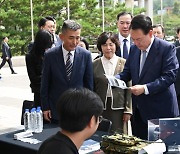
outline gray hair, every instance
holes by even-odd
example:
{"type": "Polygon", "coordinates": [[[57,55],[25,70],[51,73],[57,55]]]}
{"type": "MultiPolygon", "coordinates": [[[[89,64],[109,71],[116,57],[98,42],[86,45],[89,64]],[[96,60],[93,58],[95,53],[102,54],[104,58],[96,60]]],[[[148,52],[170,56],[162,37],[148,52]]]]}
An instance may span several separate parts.
{"type": "Polygon", "coordinates": [[[73,20],[65,20],[62,27],[62,33],[66,32],[68,29],[71,30],[75,31],[79,29],[81,29],[81,25],[75,21],[73,20]]]}

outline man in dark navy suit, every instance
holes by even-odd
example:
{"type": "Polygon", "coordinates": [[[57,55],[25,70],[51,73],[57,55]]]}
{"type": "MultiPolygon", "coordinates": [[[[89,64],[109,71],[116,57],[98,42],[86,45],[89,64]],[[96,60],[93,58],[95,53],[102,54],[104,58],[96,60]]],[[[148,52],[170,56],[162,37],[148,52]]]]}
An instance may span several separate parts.
{"type": "Polygon", "coordinates": [[[148,139],[148,120],[152,119],[163,118],[169,118],[178,117],[179,113],[176,94],[174,84],[179,66],[176,55],[176,50],[174,45],[163,40],[157,38],[153,36],[152,23],[150,17],[143,15],[137,15],[132,19],[130,27],[130,33],[134,43],[131,47],[129,56],[126,62],[123,72],[115,76],[126,82],[132,80],[132,87],[130,87],[132,94],[133,111],[132,128],[132,134],[143,139],[148,139]]]}
{"type": "Polygon", "coordinates": [[[132,17],[131,13],[125,12],[120,12],[117,16],[117,25],[119,33],[116,36],[119,41],[120,45],[120,47],[118,51],[116,53],[117,56],[122,57],[126,59],[127,59],[127,58],[129,54],[130,47],[133,43],[130,37],[130,32],[129,28],[131,21],[133,17],[132,17]]]}
{"type": "Polygon", "coordinates": [[[56,109],[56,103],[60,95],[65,91],[70,88],[74,88],[83,87],[87,88],[91,90],[93,89],[93,77],[92,64],[91,53],[87,50],[83,48],[78,46],[80,40],[81,26],[76,22],[72,20],[66,20],[63,24],[62,29],[62,33],[61,31],[60,37],[63,42],[61,46],[52,48],[45,53],[44,59],[44,63],[42,76],[41,93],[42,107],[44,115],[45,120],[53,122],[58,122],[58,117],[56,109]]]}
{"type": "Polygon", "coordinates": [[[12,65],[12,61],[11,60],[12,56],[10,48],[8,44],[8,39],[9,41],[8,37],[4,37],[2,43],[2,61],[0,65],[0,69],[4,66],[6,62],[7,62],[11,70],[12,75],[13,74],[17,74],[14,70],[12,65]]]}
{"type": "MultiPolygon", "coordinates": [[[[180,69],[179,67],[178,72],[175,84],[176,93],[178,102],[179,109],[180,111],[180,69]]],[[[179,63],[180,65],[180,46],[178,47],[176,47],[176,55],[179,63]]]]}
{"type": "MultiPolygon", "coordinates": [[[[46,30],[53,34],[54,41],[54,45],[53,43],[52,47],[59,46],[63,43],[62,42],[59,37],[55,32],[56,32],[56,22],[55,18],[51,16],[46,16],[48,17],[43,17],[39,20],[38,25],[38,29],[41,30],[46,30]]],[[[31,51],[33,46],[34,42],[30,42],[28,46],[28,53],[31,51]]]]}

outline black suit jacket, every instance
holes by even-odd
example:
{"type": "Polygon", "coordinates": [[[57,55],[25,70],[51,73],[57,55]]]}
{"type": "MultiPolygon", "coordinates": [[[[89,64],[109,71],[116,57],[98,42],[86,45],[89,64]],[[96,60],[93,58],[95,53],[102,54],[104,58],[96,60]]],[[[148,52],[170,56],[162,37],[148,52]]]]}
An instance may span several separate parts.
{"type": "Polygon", "coordinates": [[[40,93],[41,77],[42,73],[43,57],[40,57],[34,54],[32,49],[30,52],[25,55],[25,59],[27,70],[28,76],[30,80],[30,86],[33,93],[36,92],[36,93],[40,93]]]}
{"type": "MultiPolygon", "coordinates": [[[[119,46],[119,49],[115,52],[117,56],[122,57],[121,52],[121,48],[119,46]]],[[[115,36],[118,41],[119,41],[119,34],[116,34],[115,36]]],[[[131,38],[130,41],[130,46],[133,45],[133,42],[131,38]]]]}
{"type": "Polygon", "coordinates": [[[4,42],[2,44],[2,58],[5,59],[6,57],[11,58],[12,56],[10,48],[8,44],[4,42]]]}
{"type": "MultiPolygon", "coordinates": [[[[175,87],[177,95],[180,95],[180,66],[178,69],[178,72],[175,83],[175,87]]],[[[180,65],[180,46],[178,47],[176,47],[176,55],[179,63],[180,65]]]]}

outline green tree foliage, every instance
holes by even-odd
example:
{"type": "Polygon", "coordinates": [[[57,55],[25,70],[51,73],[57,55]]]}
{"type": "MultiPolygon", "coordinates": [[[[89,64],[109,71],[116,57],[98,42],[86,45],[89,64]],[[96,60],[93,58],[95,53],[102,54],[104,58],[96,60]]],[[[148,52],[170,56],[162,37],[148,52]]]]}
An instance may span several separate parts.
{"type": "MultiPolygon", "coordinates": [[[[9,43],[12,49],[12,53],[15,55],[23,54],[26,52],[26,48],[28,44],[31,40],[31,27],[30,6],[30,1],[28,0],[20,0],[6,1],[8,0],[1,2],[0,9],[0,26],[2,26],[6,28],[4,29],[0,28],[0,39],[2,40],[3,35],[4,36],[8,36],[9,38],[9,43]]],[[[57,16],[57,20],[61,18],[62,20],[63,16],[62,14],[61,16],[61,11],[66,4],[66,0],[62,1],[56,0],[52,1],[44,0],[38,1],[40,0],[33,0],[34,8],[33,7],[34,21],[34,31],[36,34],[37,30],[37,24],[40,18],[44,16],[52,15],[53,16],[57,16]]],[[[60,19],[61,23],[63,22],[60,19]]]]}
{"type": "MultiPolygon", "coordinates": [[[[31,27],[30,4],[30,0],[0,0],[0,40],[4,36],[9,36],[9,43],[12,49],[13,55],[22,55],[27,52],[27,46],[31,40],[31,27]],[[1,28],[4,27],[5,29],[1,28]]],[[[90,44],[95,43],[96,39],[101,32],[102,34],[102,8],[98,6],[98,0],[69,0],[70,4],[70,19],[76,20],[83,26],[82,32],[82,36],[86,38],[90,44]]],[[[67,19],[67,0],[33,0],[33,13],[34,31],[35,35],[38,29],[37,24],[41,17],[49,16],[50,15],[55,17],[57,22],[57,33],[59,33],[62,25],[63,21],[67,19]]],[[[114,8],[113,5],[112,0],[107,0],[105,7],[105,31],[112,31],[117,32],[116,21],[116,16],[119,12],[124,11],[131,11],[126,8],[124,4],[117,4],[114,8]]],[[[137,14],[145,10],[137,8],[133,11],[137,14]]]]}
{"type": "Polygon", "coordinates": [[[180,1],[175,1],[173,11],[174,14],[179,15],[180,15],[180,1]]]}
{"type": "MultiPolygon", "coordinates": [[[[167,0],[163,2],[163,3],[167,4],[164,6],[169,6],[173,8],[171,12],[169,13],[164,14],[163,17],[163,25],[165,29],[165,32],[166,36],[176,36],[176,30],[178,26],[179,28],[180,22],[180,4],[179,0],[175,0],[171,1],[172,0],[167,0]]],[[[156,14],[154,16],[154,24],[159,24],[161,20],[161,16],[156,14]]]]}
{"type": "MultiPolygon", "coordinates": [[[[154,14],[157,14],[157,11],[161,9],[161,0],[153,0],[153,10],[154,14]]],[[[173,5],[175,1],[176,0],[162,0],[163,4],[163,8],[168,7],[173,7],[173,5]]]]}

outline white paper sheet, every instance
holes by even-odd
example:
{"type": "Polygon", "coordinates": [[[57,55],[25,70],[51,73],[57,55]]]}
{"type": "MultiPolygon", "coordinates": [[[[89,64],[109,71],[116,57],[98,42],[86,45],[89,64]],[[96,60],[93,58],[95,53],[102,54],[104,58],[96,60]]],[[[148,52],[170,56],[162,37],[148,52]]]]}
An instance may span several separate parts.
{"type": "Polygon", "coordinates": [[[151,144],[150,144],[142,149],[142,150],[139,151],[138,154],[146,154],[144,153],[153,154],[164,154],[162,153],[166,151],[166,146],[164,142],[160,139],[155,142],[151,144]]]}
{"type": "Polygon", "coordinates": [[[126,83],[122,80],[118,79],[113,76],[108,75],[104,74],[108,80],[108,81],[110,85],[110,86],[117,87],[123,89],[129,89],[126,85],[126,83]]]}

